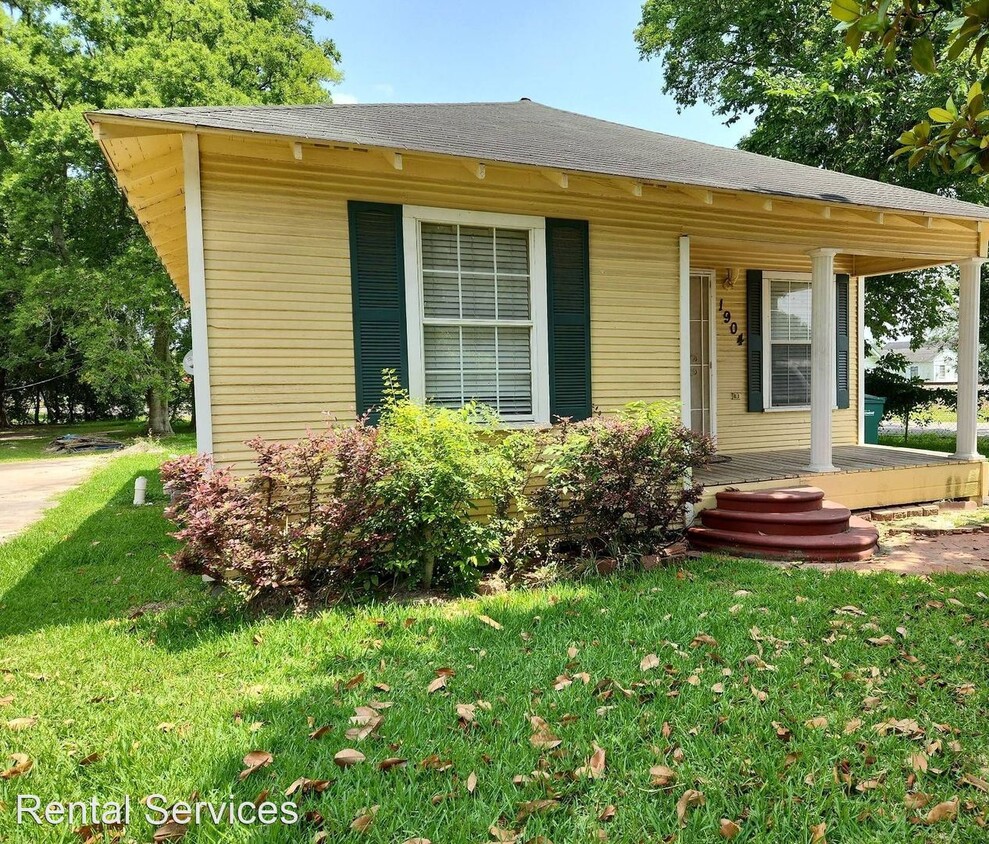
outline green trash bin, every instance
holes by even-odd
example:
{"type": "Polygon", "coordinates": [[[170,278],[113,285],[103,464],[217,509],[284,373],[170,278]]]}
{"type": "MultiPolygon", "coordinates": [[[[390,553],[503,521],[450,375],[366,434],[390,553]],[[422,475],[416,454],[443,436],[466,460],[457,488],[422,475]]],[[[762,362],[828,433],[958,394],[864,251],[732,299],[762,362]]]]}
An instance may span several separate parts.
{"type": "Polygon", "coordinates": [[[864,435],[865,443],[872,444],[878,444],[879,440],[879,427],[883,417],[886,399],[883,397],[864,395],[864,435]]]}

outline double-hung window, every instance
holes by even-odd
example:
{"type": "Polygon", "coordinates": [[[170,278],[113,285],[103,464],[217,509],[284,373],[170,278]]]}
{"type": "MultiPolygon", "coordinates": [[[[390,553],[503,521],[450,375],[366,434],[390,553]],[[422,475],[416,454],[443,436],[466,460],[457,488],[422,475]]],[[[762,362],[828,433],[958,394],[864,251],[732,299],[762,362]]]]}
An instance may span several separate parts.
{"type": "Polygon", "coordinates": [[[491,407],[506,423],[545,423],[549,421],[547,327],[545,285],[545,221],[540,218],[405,206],[404,228],[409,348],[409,384],[412,397],[456,409],[473,400],[491,407]]]}
{"type": "Polygon", "coordinates": [[[769,354],[765,356],[766,380],[770,388],[768,408],[804,408],[810,405],[811,365],[811,307],[812,293],[809,278],[798,276],[771,276],[767,274],[764,279],[765,318],[769,324],[764,328],[764,335],[769,341],[769,354]]]}

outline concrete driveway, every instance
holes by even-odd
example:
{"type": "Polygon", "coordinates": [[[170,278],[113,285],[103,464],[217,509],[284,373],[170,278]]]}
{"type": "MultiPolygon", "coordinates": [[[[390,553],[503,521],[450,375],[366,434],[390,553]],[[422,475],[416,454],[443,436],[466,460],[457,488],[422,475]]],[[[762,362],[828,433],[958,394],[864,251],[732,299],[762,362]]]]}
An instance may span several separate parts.
{"type": "Polygon", "coordinates": [[[0,543],[23,530],[41,517],[46,509],[54,504],[58,495],[84,481],[94,469],[107,458],[99,456],[81,456],[38,460],[0,462],[0,543]]]}

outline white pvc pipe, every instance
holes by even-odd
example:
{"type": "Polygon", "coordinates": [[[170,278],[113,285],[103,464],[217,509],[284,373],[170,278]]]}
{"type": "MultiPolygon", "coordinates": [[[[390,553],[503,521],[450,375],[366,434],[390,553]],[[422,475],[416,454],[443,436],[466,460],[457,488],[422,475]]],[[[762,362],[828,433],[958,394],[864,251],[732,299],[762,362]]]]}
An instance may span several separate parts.
{"type": "Polygon", "coordinates": [[[147,477],[140,476],[135,480],[134,495],[133,502],[134,506],[141,506],[145,504],[145,500],[147,485],[147,477]]]}

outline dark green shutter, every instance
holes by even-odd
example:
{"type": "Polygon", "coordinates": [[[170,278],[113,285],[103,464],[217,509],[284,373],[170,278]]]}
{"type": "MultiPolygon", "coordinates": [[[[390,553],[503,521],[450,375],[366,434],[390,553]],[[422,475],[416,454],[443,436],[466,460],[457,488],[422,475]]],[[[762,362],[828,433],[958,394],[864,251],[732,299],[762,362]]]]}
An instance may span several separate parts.
{"type": "Polygon", "coordinates": [[[763,272],[759,270],[746,270],[746,327],[748,339],[747,348],[747,387],[749,412],[762,412],[765,406],[764,399],[763,368],[763,339],[762,335],[763,315],[763,272]]]}
{"type": "Polygon", "coordinates": [[[372,421],[376,420],[383,395],[383,370],[394,370],[402,387],[408,390],[408,368],[402,223],[402,206],[353,201],[348,202],[355,359],[357,415],[370,414],[372,421]]]}
{"type": "Polygon", "coordinates": [[[850,309],[849,304],[849,276],[845,274],[836,275],[836,385],[837,391],[836,402],[838,408],[848,408],[850,404],[850,361],[849,338],[850,309]]]}
{"type": "Polygon", "coordinates": [[[588,418],[592,411],[591,381],[589,244],[588,222],[576,220],[546,219],[547,280],[549,337],[550,398],[551,419],[555,421],[562,418],[580,420],[588,418]]]}

